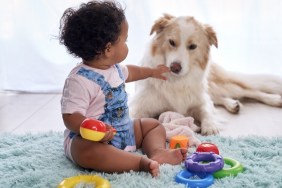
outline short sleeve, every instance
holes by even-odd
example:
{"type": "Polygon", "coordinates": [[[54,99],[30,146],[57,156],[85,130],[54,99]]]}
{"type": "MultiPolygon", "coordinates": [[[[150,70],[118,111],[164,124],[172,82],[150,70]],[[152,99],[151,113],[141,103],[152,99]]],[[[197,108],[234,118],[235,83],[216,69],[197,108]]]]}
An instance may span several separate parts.
{"type": "Polygon", "coordinates": [[[120,67],[122,72],[124,76],[125,81],[128,77],[128,69],[126,65],[121,65],[120,63],[120,67]]]}
{"type": "Polygon", "coordinates": [[[80,76],[76,76],[74,77],[70,77],[66,79],[63,91],[63,95],[61,101],[61,111],[63,114],[66,113],[71,113],[78,112],[82,114],[83,115],[85,115],[90,103],[91,98],[89,88],[87,83],[80,76]]]}

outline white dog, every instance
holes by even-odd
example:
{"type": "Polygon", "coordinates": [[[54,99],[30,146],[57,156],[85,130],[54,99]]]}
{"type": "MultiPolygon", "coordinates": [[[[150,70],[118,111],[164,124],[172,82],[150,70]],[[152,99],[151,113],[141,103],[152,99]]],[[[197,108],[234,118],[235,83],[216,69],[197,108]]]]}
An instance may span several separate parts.
{"type": "Polygon", "coordinates": [[[170,68],[171,72],[166,75],[168,80],[165,81],[151,78],[136,82],[136,92],[130,103],[130,112],[132,116],[137,118],[144,117],[157,117],[162,113],[166,111],[172,111],[177,112],[186,116],[192,116],[201,128],[201,134],[206,135],[215,134],[219,133],[217,127],[218,122],[214,113],[215,109],[214,104],[224,106],[230,113],[237,113],[240,108],[239,98],[251,98],[272,106],[282,107],[282,82],[281,78],[260,75],[254,76],[228,72],[220,67],[216,63],[211,63],[209,58],[211,45],[217,46],[217,37],[212,27],[200,23],[192,17],[175,17],[166,14],[156,21],[151,30],[151,34],[156,33],[150,42],[149,47],[142,60],[141,65],[152,67],[163,64],[170,68]]]}

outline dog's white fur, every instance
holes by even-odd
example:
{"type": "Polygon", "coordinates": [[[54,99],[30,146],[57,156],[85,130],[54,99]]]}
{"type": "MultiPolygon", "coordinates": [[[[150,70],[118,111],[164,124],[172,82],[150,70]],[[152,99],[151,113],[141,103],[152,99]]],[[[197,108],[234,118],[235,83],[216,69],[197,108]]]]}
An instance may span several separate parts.
{"type": "Polygon", "coordinates": [[[166,111],[172,111],[177,112],[186,116],[192,116],[201,127],[201,131],[202,135],[218,134],[217,126],[218,122],[215,117],[215,109],[214,104],[224,106],[229,112],[238,113],[240,106],[239,98],[249,98],[254,99],[269,105],[280,107],[282,106],[282,79],[275,77],[256,75],[246,75],[228,72],[216,64],[210,62],[210,46],[213,45],[217,47],[217,37],[212,27],[201,23],[192,17],[176,17],[166,14],[158,19],[152,27],[151,34],[156,33],[150,42],[149,47],[142,60],[141,66],[155,67],[160,64],[164,64],[171,69],[170,73],[166,74],[168,80],[165,81],[151,78],[136,82],[136,92],[130,103],[130,112],[132,116],[137,118],[144,117],[157,117],[162,113],[166,111]]]}

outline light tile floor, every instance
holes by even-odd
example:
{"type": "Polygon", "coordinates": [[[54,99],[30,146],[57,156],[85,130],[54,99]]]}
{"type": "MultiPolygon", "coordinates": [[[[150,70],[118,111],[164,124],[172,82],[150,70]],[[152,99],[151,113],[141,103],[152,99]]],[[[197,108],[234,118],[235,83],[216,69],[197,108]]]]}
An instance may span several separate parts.
{"type": "MultiPolygon", "coordinates": [[[[0,133],[7,132],[18,134],[28,133],[34,133],[50,131],[63,131],[65,127],[64,127],[60,111],[60,102],[61,94],[34,94],[20,93],[22,94],[14,93],[0,93],[0,133]]],[[[226,121],[220,127],[220,135],[225,136],[231,136],[233,137],[251,135],[270,136],[282,136],[282,108],[276,108],[256,103],[245,103],[239,115],[234,115],[230,114],[221,108],[218,108],[220,115],[224,117],[226,121]]]]}

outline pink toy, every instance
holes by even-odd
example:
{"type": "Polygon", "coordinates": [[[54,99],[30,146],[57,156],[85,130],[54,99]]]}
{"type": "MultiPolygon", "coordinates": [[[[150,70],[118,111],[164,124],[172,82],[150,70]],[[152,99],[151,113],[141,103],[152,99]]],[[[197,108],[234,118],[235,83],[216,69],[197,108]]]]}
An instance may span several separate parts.
{"type": "Polygon", "coordinates": [[[162,123],[165,128],[167,137],[168,138],[166,138],[169,142],[173,136],[181,135],[186,136],[189,138],[189,146],[197,146],[201,143],[199,139],[195,136],[194,132],[198,132],[200,128],[196,125],[194,123],[194,119],[191,117],[186,117],[179,113],[170,111],[168,111],[163,113],[159,116],[159,121],[162,123]]]}

